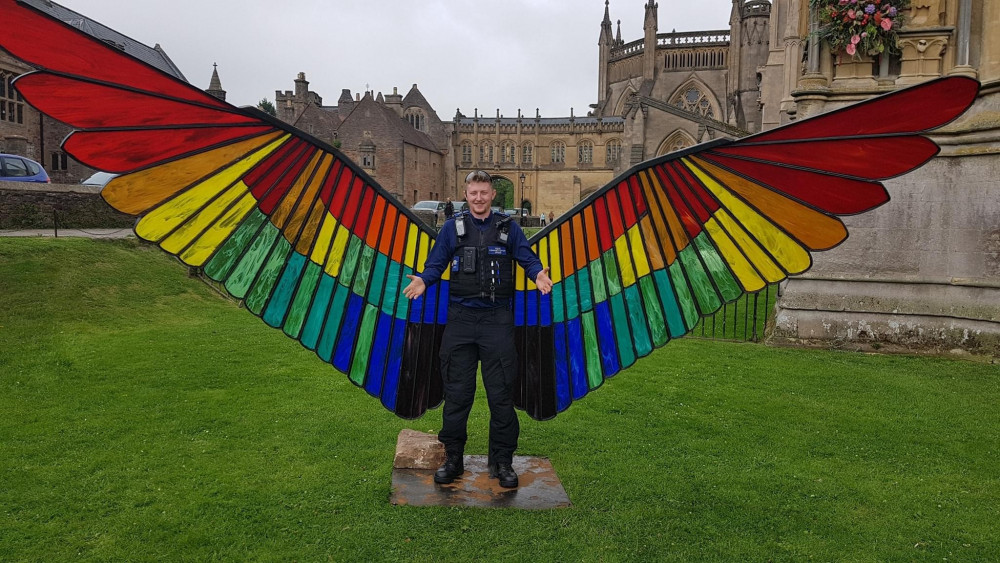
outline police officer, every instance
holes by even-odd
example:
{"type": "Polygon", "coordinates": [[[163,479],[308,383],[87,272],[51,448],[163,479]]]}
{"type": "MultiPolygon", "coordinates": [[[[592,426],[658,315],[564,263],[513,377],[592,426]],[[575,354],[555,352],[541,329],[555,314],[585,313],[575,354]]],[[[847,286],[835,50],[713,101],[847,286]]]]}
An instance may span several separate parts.
{"type": "Polygon", "coordinates": [[[530,248],[522,229],[506,215],[492,212],[491,204],[496,195],[490,174],[475,170],[467,176],[465,194],[469,209],[447,220],[441,230],[425,262],[425,270],[418,276],[412,274],[403,294],[411,300],[423,294],[427,286],[438,281],[446,268],[450,268],[450,300],[446,325],[440,352],[444,393],[443,421],[439,439],[445,446],[446,460],[434,477],[436,483],[451,483],[464,472],[463,456],[467,435],[467,421],[474,400],[477,366],[481,361],[484,385],[490,409],[489,458],[490,478],[498,478],[501,486],[511,488],[518,486],[518,478],[511,465],[519,434],[519,425],[513,403],[512,392],[517,369],[512,304],[514,292],[513,261],[517,261],[543,294],[550,293],[552,284],[547,271],[530,248]]]}

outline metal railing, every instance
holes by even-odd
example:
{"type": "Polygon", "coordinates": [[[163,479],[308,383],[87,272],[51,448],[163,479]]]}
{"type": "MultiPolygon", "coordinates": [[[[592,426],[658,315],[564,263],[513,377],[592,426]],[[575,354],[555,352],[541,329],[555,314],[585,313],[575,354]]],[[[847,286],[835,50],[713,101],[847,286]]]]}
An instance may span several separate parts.
{"type": "Polygon", "coordinates": [[[779,284],[770,284],[761,291],[743,296],[734,302],[724,305],[716,314],[703,318],[690,334],[702,338],[754,342],[762,342],[765,338],[767,327],[772,323],[779,284]]]}

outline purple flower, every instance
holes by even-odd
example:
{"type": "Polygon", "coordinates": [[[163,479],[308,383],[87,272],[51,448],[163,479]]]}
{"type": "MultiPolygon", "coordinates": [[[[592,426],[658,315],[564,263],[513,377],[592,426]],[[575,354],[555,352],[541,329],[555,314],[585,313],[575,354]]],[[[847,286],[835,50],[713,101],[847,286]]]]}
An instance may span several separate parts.
{"type": "Polygon", "coordinates": [[[889,7],[887,14],[891,17],[895,17],[897,14],[897,8],[895,7],[889,7]]]}
{"type": "Polygon", "coordinates": [[[876,10],[876,6],[873,4],[869,4],[864,9],[865,13],[870,15],[874,13],[876,10]]]}

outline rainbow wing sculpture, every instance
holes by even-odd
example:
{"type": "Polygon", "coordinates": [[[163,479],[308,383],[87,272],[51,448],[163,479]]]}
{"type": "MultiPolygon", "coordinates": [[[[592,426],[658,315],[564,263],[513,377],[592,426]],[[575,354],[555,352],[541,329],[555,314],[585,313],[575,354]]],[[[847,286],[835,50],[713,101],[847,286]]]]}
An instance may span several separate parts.
{"type": "MultiPolygon", "coordinates": [[[[0,0],[1,47],[39,69],[18,78],[14,84],[33,107],[77,129],[64,141],[64,150],[88,166],[120,174],[101,193],[115,209],[140,216],[134,232],[220,283],[266,323],[295,338],[400,417],[416,418],[443,400],[438,354],[448,303],[448,276],[411,302],[401,295],[408,274],[421,271],[435,234],[338,150],[261,112],[233,107],[14,0],[0,0]]],[[[890,199],[881,182],[927,163],[940,149],[923,134],[960,116],[973,103],[980,84],[958,76],[933,81],[737,141],[716,140],[640,164],[609,183],[528,241],[551,271],[553,292],[543,296],[518,267],[514,308],[519,363],[514,402],[536,420],[550,418],[656,348],[691,331],[699,319],[746,294],[810,268],[810,252],[833,248],[848,236],[838,215],[862,213],[890,199]]]]}

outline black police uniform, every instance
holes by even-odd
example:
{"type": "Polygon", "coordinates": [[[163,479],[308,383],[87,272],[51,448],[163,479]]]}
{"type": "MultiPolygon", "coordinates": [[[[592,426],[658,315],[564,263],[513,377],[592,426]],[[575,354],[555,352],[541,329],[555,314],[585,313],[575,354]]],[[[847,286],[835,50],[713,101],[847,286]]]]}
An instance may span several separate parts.
{"type": "Polygon", "coordinates": [[[447,322],[440,350],[444,394],[443,423],[439,438],[449,454],[463,454],[467,436],[467,421],[474,400],[477,366],[481,361],[484,384],[490,409],[489,455],[492,463],[510,463],[518,441],[519,425],[513,402],[513,387],[516,376],[516,354],[512,300],[514,294],[513,263],[516,258],[532,280],[542,269],[541,263],[531,250],[520,227],[506,215],[493,213],[483,221],[464,211],[446,222],[425,263],[425,269],[421,276],[428,285],[438,280],[445,266],[450,268],[450,299],[447,322]]]}

